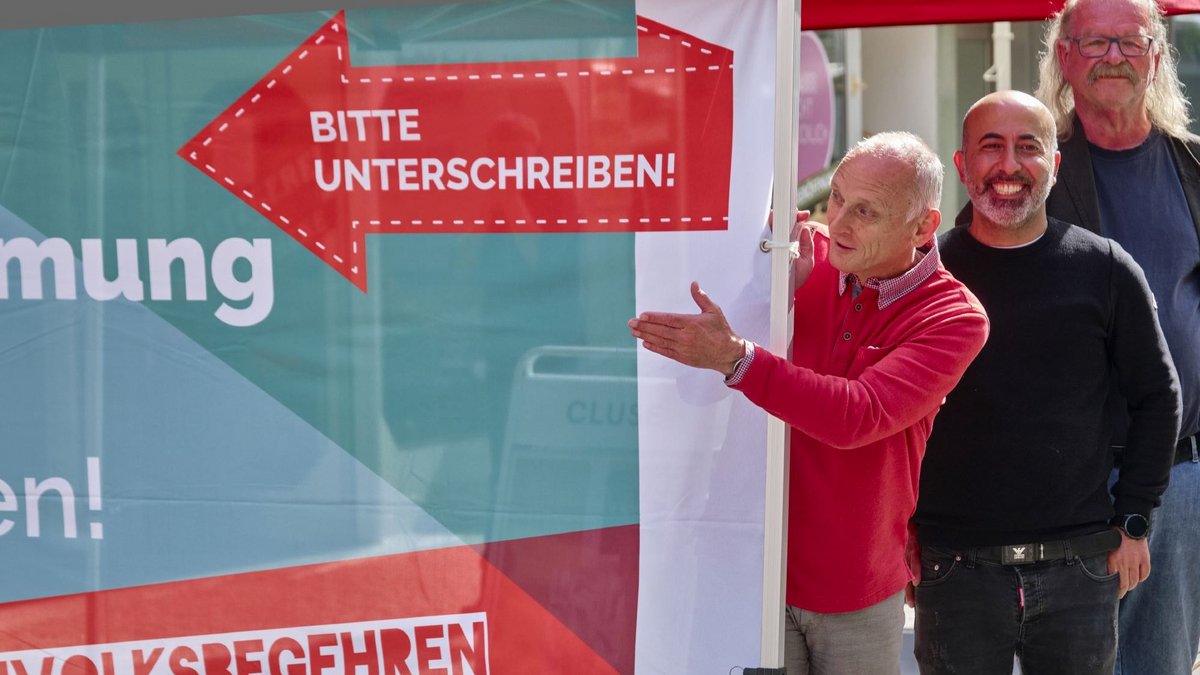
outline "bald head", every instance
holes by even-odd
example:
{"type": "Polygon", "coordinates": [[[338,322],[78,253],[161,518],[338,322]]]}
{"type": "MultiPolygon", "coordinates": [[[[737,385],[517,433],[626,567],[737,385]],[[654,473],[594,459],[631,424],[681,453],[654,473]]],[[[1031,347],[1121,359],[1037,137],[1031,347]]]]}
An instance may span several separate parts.
{"type": "Polygon", "coordinates": [[[1030,95],[1016,91],[1004,91],[987,95],[975,103],[964,116],[962,146],[953,159],[974,207],[973,234],[981,230],[1019,239],[1044,231],[1046,222],[1045,203],[1057,171],[1058,161],[1054,118],[1046,106],[1030,95]]]}
{"type": "Polygon", "coordinates": [[[1032,129],[1038,136],[1047,139],[1047,146],[1052,151],[1057,150],[1056,133],[1056,126],[1053,114],[1040,100],[1026,93],[1015,90],[1007,90],[992,93],[984,96],[971,106],[964,117],[962,128],[962,149],[966,149],[968,142],[968,135],[973,123],[973,119],[981,114],[989,114],[1013,112],[1026,116],[1037,122],[1032,129]],[[1044,136],[1042,132],[1049,132],[1049,137],[1044,136]]]}

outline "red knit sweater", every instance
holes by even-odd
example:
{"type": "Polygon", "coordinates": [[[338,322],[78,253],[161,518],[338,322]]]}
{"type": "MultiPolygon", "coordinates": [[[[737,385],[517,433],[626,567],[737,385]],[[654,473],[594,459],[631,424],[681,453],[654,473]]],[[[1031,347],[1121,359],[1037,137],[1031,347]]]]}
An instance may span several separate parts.
{"type": "Polygon", "coordinates": [[[816,267],[807,282],[795,293],[793,355],[791,363],[757,346],[749,369],[736,387],[752,401],[791,426],[787,603],[810,611],[832,613],[860,610],[901,591],[909,577],[903,557],[908,521],[915,508],[921,460],[937,409],[987,340],[988,320],[979,301],[938,263],[933,275],[880,311],[877,290],[866,288],[854,299],[850,291],[838,295],[839,272],[828,264],[828,236],[816,233],[816,267]]]}

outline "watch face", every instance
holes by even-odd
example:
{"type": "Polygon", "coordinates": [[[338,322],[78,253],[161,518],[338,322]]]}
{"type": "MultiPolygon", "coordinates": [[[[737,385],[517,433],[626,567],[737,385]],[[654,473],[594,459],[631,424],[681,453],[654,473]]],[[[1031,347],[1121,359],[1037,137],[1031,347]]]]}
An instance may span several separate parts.
{"type": "Polygon", "coordinates": [[[1139,514],[1129,514],[1124,517],[1122,528],[1129,537],[1135,539],[1139,539],[1143,538],[1148,534],[1149,528],[1149,523],[1146,517],[1139,514]]]}

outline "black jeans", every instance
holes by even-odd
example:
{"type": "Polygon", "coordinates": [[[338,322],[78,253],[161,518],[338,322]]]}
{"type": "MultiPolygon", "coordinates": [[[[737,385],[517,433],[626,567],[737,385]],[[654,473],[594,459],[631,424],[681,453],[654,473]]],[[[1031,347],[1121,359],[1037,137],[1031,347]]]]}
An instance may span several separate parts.
{"type": "Polygon", "coordinates": [[[1113,672],[1116,647],[1119,576],[1107,574],[1106,554],[1080,558],[1044,561],[1029,565],[1008,565],[975,559],[971,549],[956,550],[930,546],[921,550],[922,578],[916,592],[915,655],[922,675],[960,674],[985,675],[1012,675],[1014,654],[1024,675],[1108,675],[1113,672]]]}

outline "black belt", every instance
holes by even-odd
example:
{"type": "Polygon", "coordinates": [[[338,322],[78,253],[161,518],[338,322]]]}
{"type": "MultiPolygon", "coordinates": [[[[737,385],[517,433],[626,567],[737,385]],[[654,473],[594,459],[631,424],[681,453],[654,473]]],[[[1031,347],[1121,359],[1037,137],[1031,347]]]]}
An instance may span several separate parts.
{"type": "Polygon", "coordinates": [[[1178,464],[1189,461],[1200,461],[1200,449],[1197,448],[1198,443],[1197,434],[1181,438],[1177,444],[1174,464],[1178,464]]]}
{"type": "Polygon", "coordinates": [[[967,549],[968,557],[973,553],[976,560],[994,562],[1009,565],[1025,565],[1047,560],[1069,560],[1077,556],[1082,558],[1093,556],[1116,549],[1121,544],[1121,536],[1114,528],[1095,533],[1066,540],[967,549]]]}

